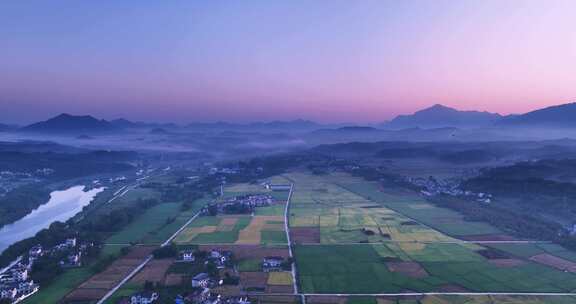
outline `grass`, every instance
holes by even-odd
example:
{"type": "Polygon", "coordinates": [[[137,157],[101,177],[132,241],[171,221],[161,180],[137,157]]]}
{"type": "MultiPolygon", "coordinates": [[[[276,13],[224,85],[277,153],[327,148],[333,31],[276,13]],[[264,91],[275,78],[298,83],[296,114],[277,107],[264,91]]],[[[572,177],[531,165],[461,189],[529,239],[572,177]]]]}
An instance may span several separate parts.
{"type": "Polygon", "coordinates": [[[296,261],[299,272],[299,282],[303,292],[314,293],[367,293],[390,292],[400,292],[403,288],[395,282],[410,281],[394,273],[389,272],[385,264],[381,262],[381,258],[371,245],[324,245],[322,246],[295,246],[296,261]]]}
{"type": "Polygon", "coordinates": [[[245,259],[238,262],[238,271],[243,272],[257,272],[261,271],[262,267],[261,266],[262,261],[259,259],[245,259]]]}
{"type": "Polygon", "coordinates": [[[346,302],[346,304],[377,304],[377,302],[375,298],[373,297],[349,297],[346,302]]]}
{"type": "Polygon", "coordinates": [[[35,304],[56,303],[71,291],[94,274],[88,267],[81,267],[83,268],[70,269],[63,274],[57,277],[57,279],[47,286],[41,288],[40,291],[24,301],[25,304],[35,304]]]}
{"type": "Polygon", "coordinates": [[[160,229],[167,225],[169,219],[174,218],[179,215],[181,203],[164,203],[155,206],[145,211],[145,213],[138,217],[127,226],[107,239],[106,243],[128,243],[141,241],[151,233],[160,229]]]}
{"type": "Polygon", "coordinates": [[[143,285],[131,283],[126,283],[112,295],[109,299],[104,302],[104,304],[111,304],[118,303],[123,297],[127,297],[135,293],[143,290],[143,285]]]}
{"type": "Polygon", "coordinates": [[[264,244],[286,244],[287,242],[286,233],[283,231],[261,231],[261,243],[264,244]]]}
{"type": "Polygon", "coordinates": [[[255,213],[255,215],[276,215],[283,216],[285,207],[284,205],[276,204],[277,205],[273,205],[264,207],[260,207],[256,208],[255,213]]]}

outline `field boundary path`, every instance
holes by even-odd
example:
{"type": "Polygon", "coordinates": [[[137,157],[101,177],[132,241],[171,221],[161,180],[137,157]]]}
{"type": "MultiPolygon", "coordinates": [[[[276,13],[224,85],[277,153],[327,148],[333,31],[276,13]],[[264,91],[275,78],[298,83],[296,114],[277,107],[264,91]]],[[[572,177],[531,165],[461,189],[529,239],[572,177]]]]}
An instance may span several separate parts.
{"type": "Polygon", "coordinates": [[[299,245],[308,246],[324,246],[328,245],[333,246],[344,245],[342,246],[351,245],[363,245],[384,244],[388,243],[393,244],[395,243],[400,244],[405,244],[409,243],[416,244],[554,244],[550,241],[539,241],[535,240],[533,241],[513,240],[483,241],[469,241],[457,239],[453,241],[432,241],[410,240],[403,241],[397,240],[383,240],[372,242],[356,242],[324,243],[302,243],[299,245]]]}
{"type": "Polygon", "coordinates": [[[305,299],[305,295],[300,294],[298,291],[296,264],[293,253],[292,242],[290,237],[289,218],[290,218],[289,209],[294,187],[294,183],[291,184],[287,200],[286,202],[284,215],[285,219],[284,221],[286,236],[288,244],[289,257],[292,259],[291,269],[293,285],[294,295],[300,295],[302,300],[302,304],[306,303],[305,299]]]}
{"type": "MultiPolygon", "coordinates": [[[[414,296],[435,296],[439,295],[452,296],[543,296],[576,297],[576,293],[562,293],[524,292],[424,292],[420,293],[414,292],[407,292],[405,293],[377,293],[373,294],[361,293],[356,294],[336,293],[299,293],[298,296],[320,297],[324,296],[329,297],[352,297],[356,296],[361,297],[391,297],[414,296]]],[[[277,293],[273,294],[267,294],[267,296],[292,296],[295,294],[285,293],[277,293]]],[[[247,294],[249,295],[260,296],[263,294],[261,293],[247,294]]]]}

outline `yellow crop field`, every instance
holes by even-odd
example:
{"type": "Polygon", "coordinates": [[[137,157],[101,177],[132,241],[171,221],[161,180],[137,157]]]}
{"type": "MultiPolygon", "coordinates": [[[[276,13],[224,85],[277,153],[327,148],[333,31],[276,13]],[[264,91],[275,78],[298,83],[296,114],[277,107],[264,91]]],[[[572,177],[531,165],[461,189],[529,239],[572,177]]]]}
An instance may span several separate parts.
{"type": "Polygon", "coordinates": [[[270,285],[292,285],[293,281],[292,278],[292,274],[289,272],[271,272],[270,274],[269,272],[268,282],[266,282],[270,285]]]}

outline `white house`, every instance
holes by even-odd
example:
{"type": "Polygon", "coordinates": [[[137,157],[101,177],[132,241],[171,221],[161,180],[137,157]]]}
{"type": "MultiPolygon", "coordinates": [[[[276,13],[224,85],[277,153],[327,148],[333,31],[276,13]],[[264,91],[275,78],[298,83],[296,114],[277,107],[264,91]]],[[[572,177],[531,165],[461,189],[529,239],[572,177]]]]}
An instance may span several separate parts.
{"type": "Polygon", "coordinates": [[[200,273],[193,277],[192,282],[192,287],[195,287],[208,288],[211,280],[209,275],[206,273],[200,273]]]}
{"type": "Polygon", "coordinates": [[[159,299],[157,298],[159,297],[158,293],[149,291],[145,291],[132,295],[130,298],[130,303],[133,304],[149,304],[154,302],[159,299]]]}
{"type": "Polygon", "coordinates": [[[194,251],[192,250],[185,250],[180,252],[180,257],[182,261],[187,262],[194,262],[195,260],[194,251]]]}

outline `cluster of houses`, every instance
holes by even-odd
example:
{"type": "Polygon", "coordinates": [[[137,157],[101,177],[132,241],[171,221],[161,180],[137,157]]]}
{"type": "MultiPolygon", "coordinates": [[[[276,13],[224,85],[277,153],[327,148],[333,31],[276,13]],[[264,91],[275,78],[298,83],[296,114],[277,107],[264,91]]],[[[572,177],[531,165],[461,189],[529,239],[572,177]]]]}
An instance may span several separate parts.
{"type": "Polygon", "coordinates": [[[208,170],[208,172],[210,175],[221,174],[237,174],[239,171],[240,170],[236,168],[222,167],[224,168],[212,167],[208,170]]]}
{"type": "MultiPolygon", "coordinates": [[[[174,303],[181,304],[185,303],[202,304],[250,304],[250,301],[244,297],[232,297],[224,298],[219,294],[212,291],[215,288],[222,285],[224,281],[213,277],[204,271],[193,276],[191,283],[192,291],[185,296],[179,296],[174,303]]],[[[213,263],[218,269],[222,269],[233,266],[232,261],[233,252],[224,250],[213,249],[207,252],[204,264],[213,263]]],[[[195,262],[194,253],[190,250],[180,251],[180,257],[182,261],[186,261],[195,262]]]]}
{"type": "Polygon", "coordinates": [[[20,186],[34,182],[37,182],[50,175],[54,173],[54,170],[47,168],[41,168],[43,169],[38,169],[32,172],[22,172],[12,171],[6,170],[0,171],[0,196],[13,190],[20,186]]]}
{"type": "MultiPolygon", "coordinates": [[[[213,289],[224,284],[223,280],[216,278],[204,271],[193,276],[191,280],[191,290],[184,295],[178,295],[174,300],[174,304],[249,304],[251,303],[247,297],[240,296],[232,297],[223,297],[219,294],[213,291],[213,289]]],[[[207,252],[201,257],[197,257],[197,253],[194,249],[180,251],[178,255],[178,262],[185,263],[203,263],[206,265],[212,262],[219,270],[233,266],[232,261],[233,253],[230,251],[213,249],[207,252]]],[[[125,304],[147,304],[156,303],[159,298],[159,293],[151,291],[145,291],[134,294],[128,298],[123,299],[120,303],[125,304]]]]}
{"type": "Polygon", "coordinates": [[[228,199],[222,203],[215,202],[203,208],[202,214],[206,215],[225,214],[242,214],[249,213],[253,212],[255,208],[260,207],[270,206],[274,201],[271,195],[264,194],[252,194],[248,195],[238,196],[228,199]]]}
{"type": "MultiPolygon", "coordinates": [[[[240,295],[224,297],[213,290],[226,282],[211,275],[207,272],[201,272],[194,275],[191,280],[191,290],[185,294],[177,296],[174,300],[174,304],[251,304],[250,299],[244,295],[240,295]]],[[[213,249],[206,252],[199,252],[192,249],[188,249],[179,251],[177,262],[182,263],[205,263],[203,264],[213,263],[218,269],[233,268],[234,266],[232,262],[233,255],[232,251],[213,249]]],[[[125,304],[149,304],[156,303],[159,298],[159,293],[152,291],[134,293],[131,297],[123,299],[120,303],[125,304]]],[[[268,256],[263,258],[261,265],[263,272],[267,272],[284,271],[283,267],[286,261],[285,257],[277,256],[268,256]]]]}
{"type": "Polygon", "coordinates": [[[0,275],[0,298],[4,299],[8,299],[13,303],[17,303],[33,294],[39,290],[39,285],[35,283],[30,277],[30,273],[35,262],[43,256],[56,255],[65,255],[59,263],[59,265],[64,268],[77,267],[81,266],[81,258],[82,254],[90,246],[94,244],[87,244],[77,245],[77,238],[68,238],[63,242],[49,249],[44,249],[41,245],[37,245],[31,248],[25,256],[19,258],[7,268],[3,269],[0,275]]]}
{"type": "Polygon", "coordinates": [[[479,192],[479,193],[461,189],[461,181],[453,179],[439,180],[431,176],[427,178],[419,177],[407,177],[406,181],[422,189],[421,194],[425,196],[446,195],[464,197],[476,200],[478,203],[488,204],[492,203],[493,197],[491,194],[479,192]]]}
{"type": "Polygon", "coordinates": [[[278,256],[270,256],[263,258],[262,267],[263,272],[272,272],[283,271],[283,265],[285,261],[286,260],[282,257],[278,256]]]}

